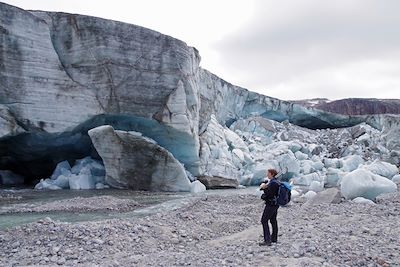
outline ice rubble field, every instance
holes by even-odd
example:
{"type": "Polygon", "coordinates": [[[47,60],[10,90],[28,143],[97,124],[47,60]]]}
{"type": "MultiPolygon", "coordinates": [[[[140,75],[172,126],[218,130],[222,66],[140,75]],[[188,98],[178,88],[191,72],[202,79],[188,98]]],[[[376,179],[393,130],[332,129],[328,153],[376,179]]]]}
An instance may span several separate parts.
{"type": "Polygon", "coordinates": [[[204,174],[212,176],[228,176],[239,180],[241,185],[258,185],[264,179],[266,170],[270,168],[278,169],[281,180],[291,181],[295,185],[292,193],[296,196],[306,193],[310,196],[329,187],[337,187],[341,189],[342,195],[348,199],[360,197],[373,200],[377,195],[396,191],[399,180],[399,171],[396,165],[398,159],[388,147],[394,136],[384,131],[388,129],[378,130],[364,123],[353,127],[338,129],[312,130],[293,125],[287,122],[280,123],[260,117],[241,119],[235,122],[228,128],[219,124],[216,118],[212,116],[205,131],[200,133],[201,151],[200,155],[204,174]]]}
{"type": "MultiPolygon", "coordinates": [[[[212,115],[211,118],[200,133],[200,172],[210,176],[218,176],[238,180],[242,186],[257,185],[265,178],[265,170],[269,168],[277,168],[281,180],[291,181],[294,185],[293,195],[309,197],[329,187],[339,187],[344,198],[360,200],[365,199],[373,200],[379,194],[397,191],[397,185],[400,181],[399,170],[395,164],[397,159],[387,147],[390,140],[384,137],[382,132],[364,123],[350,128],[317,130],[312,130],[293,125],[287,122],[278,122],[259,117],[238,120],[229,127],[223,126],[212,115]]],[[[104,178],[106,171],[101,162],[88,157],[77,161],[73,168],[66,162],[59,163],[52,176],[36,185],[36,189],[99,189],[108,187],[104,178]]],[[[191,187],[191,192],[202,192],[206,188],[197,180],[191,187]]]]}

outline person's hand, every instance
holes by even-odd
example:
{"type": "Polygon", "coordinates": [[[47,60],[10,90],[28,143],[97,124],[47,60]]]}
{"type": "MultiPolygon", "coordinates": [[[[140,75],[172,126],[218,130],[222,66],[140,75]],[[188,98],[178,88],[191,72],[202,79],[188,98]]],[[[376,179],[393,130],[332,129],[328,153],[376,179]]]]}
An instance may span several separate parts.
{"type": "Polygon", "coordinates": [[[261,183],[260,188],[261,189],[266,189],[267,188],[267,184],[265,183],[261,183]]]}

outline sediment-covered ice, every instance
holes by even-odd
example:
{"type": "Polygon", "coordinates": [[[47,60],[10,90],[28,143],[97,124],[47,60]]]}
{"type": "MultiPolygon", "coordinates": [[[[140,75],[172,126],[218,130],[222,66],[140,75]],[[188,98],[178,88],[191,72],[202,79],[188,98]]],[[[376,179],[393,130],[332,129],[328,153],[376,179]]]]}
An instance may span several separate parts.
{"type": "Polygon", "coordinates": [[[116,188],[128,188],[136,190],[165,191],[190,191],[191,187],[184,166],[167,150],[157,144],[154,140],[131,132],[114,130],[112,126],[106,125],[91,129],[88,133],[97,151],[102,158],[105,166],[106,174],[105,182],[109,185],[116,188]]]}

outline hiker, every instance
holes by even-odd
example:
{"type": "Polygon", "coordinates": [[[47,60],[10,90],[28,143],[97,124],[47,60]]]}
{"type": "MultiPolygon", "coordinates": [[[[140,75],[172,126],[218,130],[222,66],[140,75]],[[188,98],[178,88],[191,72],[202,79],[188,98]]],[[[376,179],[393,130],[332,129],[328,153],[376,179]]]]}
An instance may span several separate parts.
{"type": "Polygon", "coordinates": [[[271,242],[277,242],[278,230],[277,217],[277,213],[279,206],[276,201],[278,193],[279,187],[279,183],[276,182],[276,178],[277,172],[275,169],[267,169],[267,176],[270,182],[266,183],[262,183],[259,189],[265,191],[261,197],[265,202],[265,207],[262,215],[261,222],[263,227],[263,231],[264,241],[258,244],[261,246],[271,246],[271,242]],[[268,221],[270,221],[272,228],[272,236],[270,233],[268,221]]]}

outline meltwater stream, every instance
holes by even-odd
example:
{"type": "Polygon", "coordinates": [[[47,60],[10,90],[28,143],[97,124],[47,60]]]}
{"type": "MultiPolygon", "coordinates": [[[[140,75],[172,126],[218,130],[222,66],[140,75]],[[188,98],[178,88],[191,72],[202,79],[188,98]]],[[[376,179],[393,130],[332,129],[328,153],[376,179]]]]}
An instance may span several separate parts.
{"type": "Polygon", "coordinates": [[[150,207],[156,207],[165,203],[170,203],[170,207],[179,206],[182,201],[187,197],[188,193],[147,192],[142,192],[127,190],[106,189],[104,190],[68,190],[40,191],[29,189],[9,190],[1,189],[0,194],[4,196],[12,195],[11,199],[6,197],[0,200],[0,210],[14,204],[31,204],[40,205],[53,202],[53,201],[70,199],[80,197],[110,196],[123,199],[130,199],[136,201],[142,208],[128,212],[109,211],[105,210],[95,211],[73,212],[63,211],[37,212],[30,212],[10,213],[0,214],[0,229],[11,227],[36,221],[48,217],[52,219],[67,222],[72,222],[87,221],[138,216],[142,216],[153,212],[157,212],[156,208],[151,209],[150,207]]]}
{"type": "Polygon", "coordinates": [[[94,190],[65,190],[43,191],[28,189],[18,189],[14,190],[6,189],[0,189],[0,230],[3,229],[37,221],[48,217],[54,220],[65,222],[74,222],[93,221],[118,218],[123,218],[127,219],[136,217],[149,215],[163,211],[174,210],[186,205],[197,198],[215,194],[222,195],[257,193],[256,188],[251,187],[246,189],[209,190],[201,194],[158,192],[149,192],[125,190],[114,189],[94,190]],[[14,204],[31,204],[40,205],[60,200],[65,200],[80,197],[94,197],[96,196],[110,196],[123,199],[130,199],[136,201],[140,206],[140,208],[127,212],[102,210],[98,211],[71,212],[65,211],[35,212],[1,213],[1,211],[14,204]],[[6,196],[13,196],[10,198],[6,196]]]}

